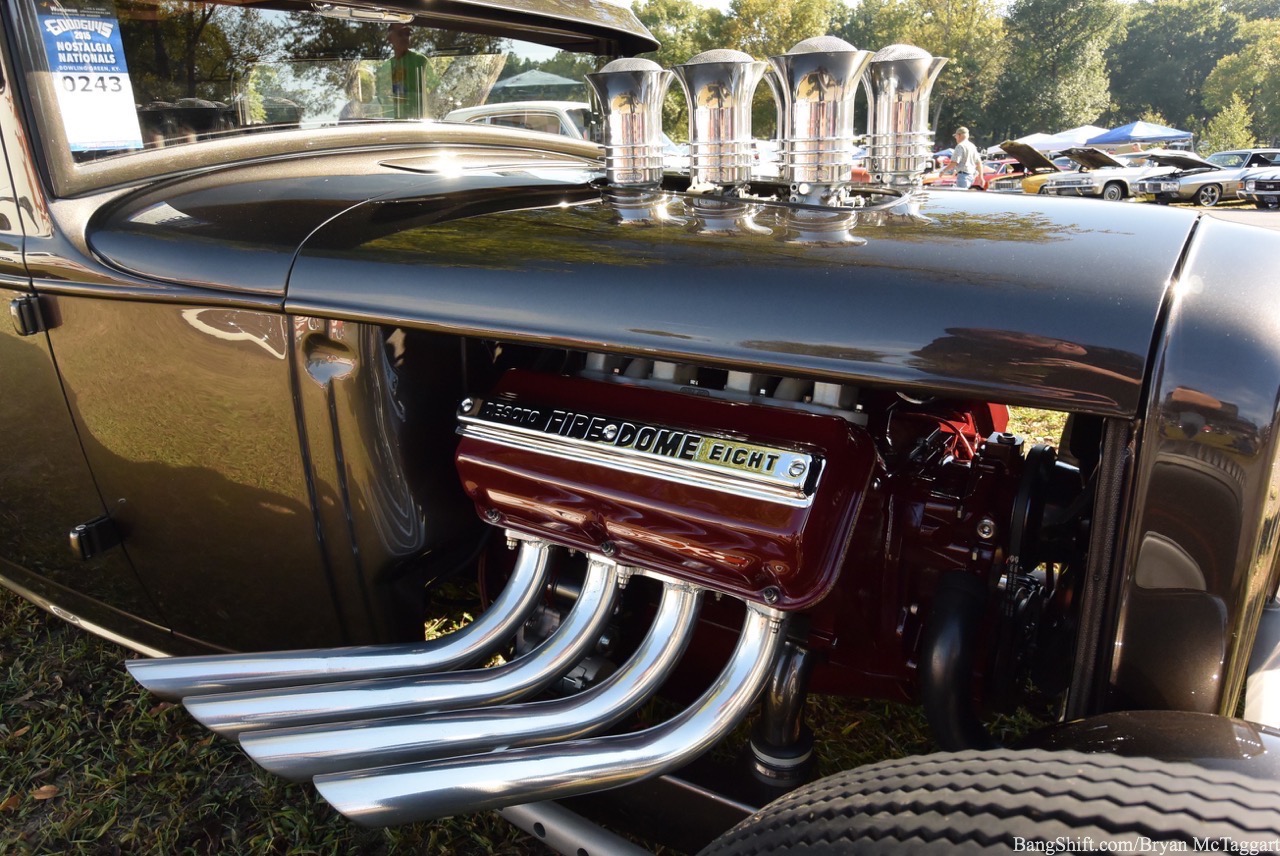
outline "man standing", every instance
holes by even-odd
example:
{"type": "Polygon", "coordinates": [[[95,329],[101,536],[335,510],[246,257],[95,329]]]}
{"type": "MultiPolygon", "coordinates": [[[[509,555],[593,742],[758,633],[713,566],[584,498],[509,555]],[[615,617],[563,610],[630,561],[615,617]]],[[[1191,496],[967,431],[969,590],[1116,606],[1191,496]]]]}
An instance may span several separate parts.
{"type": "Polygon", "coordinates": [[[393,56],[379,67],[377,78],[377,92],[384,106],[384,118],[407,119],[423,118],[424,113],[424,99],[425,79],[431,72],[426,56],[408,48],[413,29],[407,24],[394,23],[389,26],[386,38],[392,48],[393,56]]]}
{"type": "Polygon", "coordinates": [[[968,140],[969,134],[967,127],[961,126],[955,131],[954,138],[956,142],[950,163],[939,175],[944,175],[951,171],[956,173],[955,187],[961,189],[967,189],[971,187],[981,170],[981,160],[977,148],[968,140]]]}

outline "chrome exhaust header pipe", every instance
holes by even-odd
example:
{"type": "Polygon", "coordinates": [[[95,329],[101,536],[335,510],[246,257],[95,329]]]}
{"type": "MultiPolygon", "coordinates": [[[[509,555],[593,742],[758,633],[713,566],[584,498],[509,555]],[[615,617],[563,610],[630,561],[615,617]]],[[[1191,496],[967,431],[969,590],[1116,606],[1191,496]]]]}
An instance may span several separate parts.
{"type": "Polygon", "coordinates": [[[929,127],[929,97],[937,76],[949,58],[934,57],[925,50],[911,45],[894,44],[877,51],[863,75],[870,105],[867,135],[868,165],[874,183],[908,189],[918,185],[931,152],[932,136],[929,127]]]}
{"type": "Polygon", "coordinates": [[[676,768],[703,753],[737,724],[763,686],[782,643],[783,612],[750,603],[735,653],[713,685],[692,706],[668,722],[636,733],[563,742],[544,747],[526,747],[473,756],[317,776],[314,781],[322,796],[344,815],[365,826],[383,826],[503,807],[524,802],[557,799],[623,786],[676,768]]]}
{"type": "Polygon", "coordinates": [[[558,628],[539,646],[515,661],[491,668],[403,678],[385,678],[323,685],[200,696],[183,700],[190,713],[205,726],[227,737],[254,730],[473,707],[486,704],[508,702],[540,691],[568,671],[596,644],[611,615],[618,591],[630,573],[607,558],[592,555],[578,600],[558,628]]]}
{"type": "Polygon", "coordinates": [[[549,576],[549,543],[510,532],[507,537],[519,539],[519,552],[513,572],[503,591],[473,623],[435,640],[403,644],[186,657],[125,661],[131,676],[150,692],[169,701],[200,695],[418,674],[456,669],[487,659],[525,623],[542,594],[549,576]]]}
{"type": "Polygon", "coordinates": [[[604,681],[583,692],[570,697],[508,706],[330,725],[259,731],[241,735],[241,747],[260,767],[299,782],[320,774],[482,753],[499,748],[515,747],[583,737],[614,725],[649,699],[667,678],[687,647],[700,608],[701,589],[664,578],[662,598],[650,629],[629,661],[604,681]]]}

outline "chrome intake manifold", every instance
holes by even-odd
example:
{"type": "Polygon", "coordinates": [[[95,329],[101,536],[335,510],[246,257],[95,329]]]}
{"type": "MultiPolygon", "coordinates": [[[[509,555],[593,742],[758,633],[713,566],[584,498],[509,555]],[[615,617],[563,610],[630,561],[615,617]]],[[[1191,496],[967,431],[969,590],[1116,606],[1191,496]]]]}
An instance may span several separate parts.
{"type": "Polygon", "coordinates": [[[126,665],[136,681],[163,698],[178,699],[208,728],[239,741],[250,757],[270,771],[295,780],[312,779],[323,796],[343,814],[366,826],[382,826],[571,796],[618,787],[677,768],[705,751],[738,723],[764,685],[783,640],[783,612],[749,602],[738,644],[718,678],[690,707],[667,722],[633,733],[592,736],[621,722],[650,698],[668,677],[688,647],[704,590],[664,574],[620,564],[603,555],[589,555],[586,575],[574,605],[555,631],[532,651],[500,666],[472,668],[499,651],[531,616],[548,583],[549,559],[555,545],[511,531],[508,536],[519,551],[511,578],[492,606],[466,627],[433,641],[409,644],[129,661],[126,665]],[[620,592],[636,574],[654,578],[663,586],[659,603],[647,634],[626,662],[604,680],[572,696],[515,703],[540,693],[574,668],[600,639],[620,592]]]}

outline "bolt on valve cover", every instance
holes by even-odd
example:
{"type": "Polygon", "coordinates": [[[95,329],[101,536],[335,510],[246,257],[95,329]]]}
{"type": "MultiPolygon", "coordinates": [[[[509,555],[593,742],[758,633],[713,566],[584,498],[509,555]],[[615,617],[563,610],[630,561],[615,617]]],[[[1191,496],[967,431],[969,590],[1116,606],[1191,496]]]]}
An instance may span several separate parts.
{"type": "Polygon", "coordinates": [[[874,467],[875,453],[869,434],[839,417],[762,405],[750,405],[693,394],[511,370],[487,398],[469,398],[461,410],[456,464],[464,487],[486,519],[583,551],[599,552],[606,543],[615,562],[661,571],[706,587],[785,609],[808,607],[822,598],[834,583],[874,467]]]}

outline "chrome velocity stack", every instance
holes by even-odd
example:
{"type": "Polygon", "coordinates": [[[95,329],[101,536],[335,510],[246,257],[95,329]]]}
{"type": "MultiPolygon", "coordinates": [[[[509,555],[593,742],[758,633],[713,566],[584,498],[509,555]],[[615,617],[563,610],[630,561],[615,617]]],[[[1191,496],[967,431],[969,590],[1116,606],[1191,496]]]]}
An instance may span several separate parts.
{"type": "Polygon", "coordinates": [[[672,70],[684,89],[689,116],[691,191],[696,192],[686,203],[696,222],[696,230],[704,234],[769,231],[754,224],[753,216],[757,207],[739,198],[738,193],[750,181],[753,161],[751,119],[752,98],[767,65],[742,52],[733,50],[712,50],[695,56],[672,70]]]}
{"type": "Polygon", "coordinates": [[[881,49],[874,55],[863,76],[870,105],[867,136],[868,166],[874,183],[907,189],[918,185],[931,150],[932,136],[929,126],[929,97],[940,70],[949,59],[935,56],[913,45],[895,44],[881,49]]]}
{"type": "Polygon", "coordinates": [[[793,201],[821,203],[824,198],[813,198],[849,182],[853,158],[855,124],[854,107],[861,76],[872,55],[834,36],[824,36],[799,42],[785,54],[768,59],[773,73],[768,79],[778,104],[782,179],[793,186],[793,201]],[[806,193],[802,184],[814,189],[806,193]]]}
{"type": "Polygon", "coordinates": [[[752,162],[752,98],[767,65],[740,51],[723,49],[700,53],[672,70],[684,89],[689,116],[690,176],[693,185],[740,186],[750,181],[752,162]]]}
{"type": "Polygon", "coordinates": [[[674,76],[652,61],[639,58],[625,58],[611,61],[598,72],[584,75],[599,102],[604,124],[606,177],[613,187],[657,188],[661,183],[663,171],[662,103],[674,76]]]}

